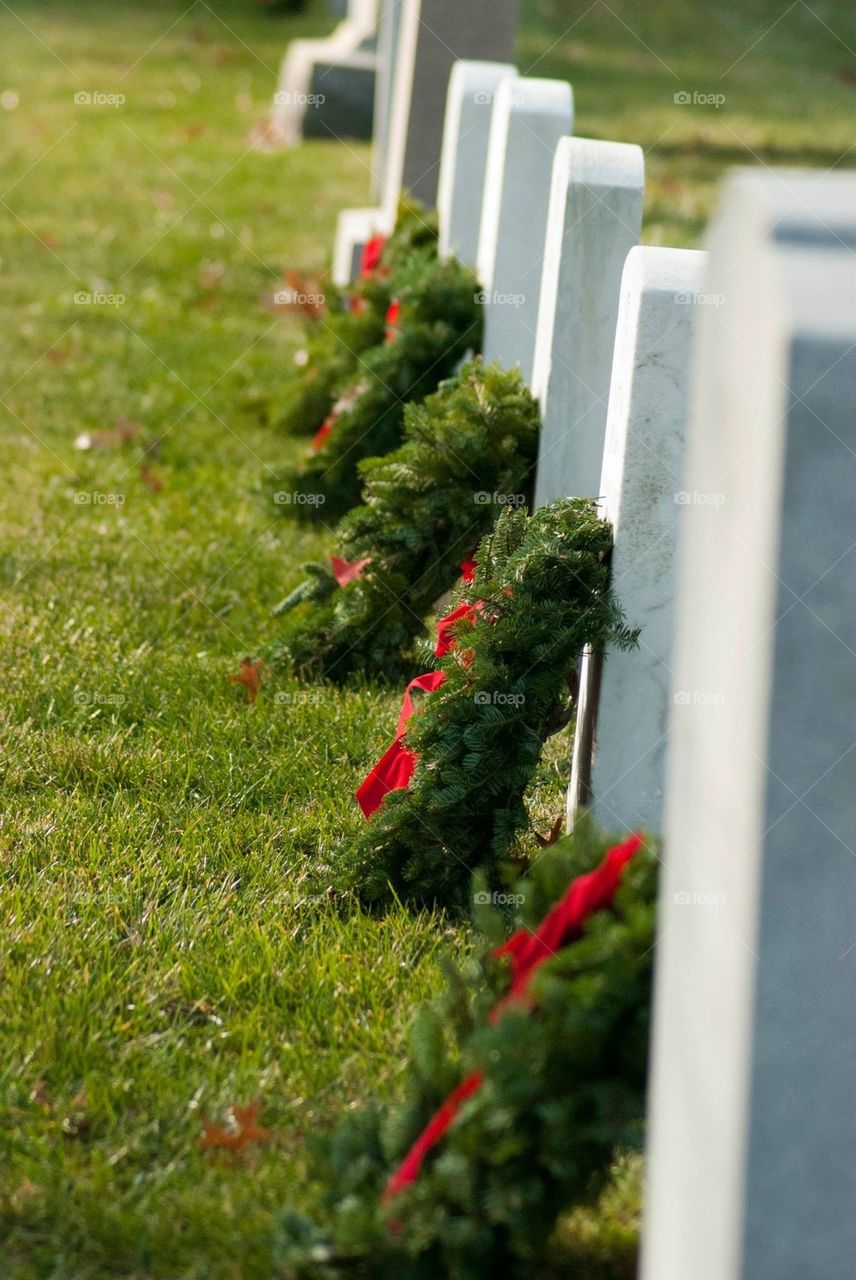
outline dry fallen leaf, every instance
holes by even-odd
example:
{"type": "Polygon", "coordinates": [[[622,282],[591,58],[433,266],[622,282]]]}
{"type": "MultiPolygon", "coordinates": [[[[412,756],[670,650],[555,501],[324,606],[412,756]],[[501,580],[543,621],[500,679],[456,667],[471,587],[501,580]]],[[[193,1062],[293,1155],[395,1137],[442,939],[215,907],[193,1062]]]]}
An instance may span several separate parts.
{"type": "Polygon", "coordinates": [[[115,419],[115,432],[118,443],[128,443],[136,438],[139,429],[137,424],[123,414],[115,419]]]}
{"type": "Polygon", "coordinates": [[[252,1102],[245,1106],[232,1105],[229,1109],[229,1118],[226,1127],[207,1120],[203,1120],[203,1132],[200,1138],[200,1146],[203,1151],[224,1150],[233,1154],[242,1154],[250,1145],[266,1143],[272,1138],[271,1131],[259,1126],[257,1122],[260,1114],[261,1107],[259,1102],[252,1102]]]}
{"type": "Polygon", "coordinates": [[[46,1083],[43,1079],[39,1079],[30,1094],[30,1101],[41,1107],[45,1110],[50,1110],[52,1105],[48,1094],[46,1083]]]}
{"type": "Polygon", "coordinates": [[[200,267],[198,275],[200,287],[207,289],[212,289],[217,287],[221,282],[225,274],[226,269],[223,263],[215,262],[206,262],[200,267]]]}
{"type": "Polygon", "coordinates": [[[287,269],[283,276],[283,286],[274,293],[273,299],[275,310],[293,312],[311,320],[317,320],[323,318],[327,311],[326,300],[321,281],[303,275],[294,269],[287,269]]]}
{"type": "Polygon", "coordinates": [[[261,671],[263,664],[261,659],[253,660],[249,657],[244,657],[241,661],[239,673],[228,674],[228,680],[233,683],[241,685],[247,689],[247,700],[251,703],[255,702],[261,683],[261,671]]]}
{"type": "Polygon", "coordinates": [[[144,486],[152,493],[159,493],[163,491],[164,486],[163,482],[153,470],[152,468],[145,464],[140,467],[139,477],[144,486]]]}
{"type": "Polygon", "coordinates": [[[92,1126],[91,1117],[86,1112],[88,1101],[85,1090],[81,1090],[71,1101],[68,1114],[62,1119],[62,1132],[66,1137],[84,1139],[88,1136],[92,1126]]]}
{"type": "Polygon", "coordinates": [[[538,845],[542,848],[552,846],[558,841],[562,834],[563,822],[563,816],[560,815],[556,820],[547,836],[542,836],[538,833],[535,833],[535,839],[538,845]]]}

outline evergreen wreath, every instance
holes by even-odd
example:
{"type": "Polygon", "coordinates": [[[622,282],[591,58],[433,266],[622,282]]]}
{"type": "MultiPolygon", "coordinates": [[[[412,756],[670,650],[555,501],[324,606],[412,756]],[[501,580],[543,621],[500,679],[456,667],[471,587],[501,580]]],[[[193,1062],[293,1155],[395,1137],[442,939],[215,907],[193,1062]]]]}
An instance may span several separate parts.
{"type": "Polygon", "coordinates": [[[434,665],[444,675],[404,734],[405,751],[416,754],[415,770],[407,790],[391,790],[353,847],[340,854],[347,880],[369,901],[394,895],[419,902],[459,905],[472,871],[483,866],[496,884],[500,862],[529,823],[524,797],[546,739],[569,723],[574,709],[575,671],[584,645],[630,647],[638,634],[628,629],[609,587],[610,528],[589,499],[564,499],[544,507],[530,517],[525,510],[506,508],[478,551],[475,578],[457,591],[458,615],[434,665]]]}
{"type": "Polygon", "coordinates": [[[396,281],[395,319],[388,323],[386,341],[362,355],[356,384],[315,438],[312,450],[302,464],[282,478],[278,487],[300,496],[286,509],[304,520],[336,520],[359,502],[361,485],[358,464],[363,458],[383,455],[400,446],[405,403],[421,401],[452,375],[469,351],[480,351],[483,317],[476,279],[472,271],[451,260],[440,263],[430,249],[413,250],[396,281]]]}
{"type": "MultiPolygon", "coordinates": [[[[557,1261],[549,1240],[560,1214],[596,1200],[619,1153],[642,1146],[649,1030],[657,864],[654,851],[643,846],[626,862],[610,901],[589,913],[576,936],[552,945],[532,974],[524,1002],[510,1000],[504,951],[513,953],[514,940],[497,949],[506,928],[500,909],[479,908],[479,921],[493,946],[461,970],[448,966],[448,991],[414,1018],[401,1102],[388,1109],[374,1104],[348,1113],[333,1134],[313,1141],[323,1198],[323,1225],[290,1211],[282,1216],[278,1258],[287,1276],[316,1280],[353,1276],[369,1280],[523,1280],[557,1261]],[[466,1087],[478,1075],[478,1088],[466,1087]]],[[[605,845],[588,833],[564,839],[542,856],[509,898],[517,903],[526,945],[544,931],[541,914],[572,898],[581,885],[573,876],[591,881],[624,846],[612,850],[594,872],[605,845]]]]}
{"type": "Polygon", "coordinates": [[[362,355],[384,342],[387,312],[396,293],[401,274],[414,252],[421,250],[436,256],[438,240],[437,217],[414,202],[401,202],[394,232],[380,247],[381,237],[377,237],[378,261],[368,269],[346,290],[339,291],[327,286],[327,315],[305,320],[304,365],[299,374],[288,379],[281,397],[272,407],[271,415],[276,424],[292,434],[314,434],[330,415],[335,404],[357,380],[362,355]]]}
{"type": "Polygon", "coordinates": [[[304,672],[341,680],[357,669],[390,675],[404,669],[425,617],[461,574],[461,562],[471,555],[493,522],[498,501],[523,503],[528,499],[537,451],[539,411],[519,372],[482,364],[479,358],[422,403],[405,407],[404,445],[384,457],[367,459],[359,465],[363,483],[363,503],[345,516],[337,531],[338,548],[346,561],[365,564],[358,576],[341,588],[329,566],[314,563],[304,567],[310,576],[277,607],[276,614],[297,611],[276,654],[304,672]]]}

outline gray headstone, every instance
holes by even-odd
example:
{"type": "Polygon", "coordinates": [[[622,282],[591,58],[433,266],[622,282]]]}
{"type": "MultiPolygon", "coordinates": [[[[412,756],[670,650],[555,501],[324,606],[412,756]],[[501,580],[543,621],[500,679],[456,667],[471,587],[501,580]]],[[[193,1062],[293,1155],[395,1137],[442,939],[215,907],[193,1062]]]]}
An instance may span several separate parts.
{"type": "Polygon", "coordinates": [[[373,191],[376,198],[381,199],[383,194],[388,151],[395,77],[402,12],[404,0],[382,0],[378,31],[377,72],[375,86],[374,127],[374,140],[372,162],[373,191]]]}
{"type": "Polygon", "coordinates": [[[484,359],[520,367],[527,382],[532,374],[551,177],[556,147],[573,127],[573,97],[571,86],[565,81],[523,78],[502,81],[494,95],[476,270],[485,293],[484,359]]]}
{"type": "Polygon", "coordinates": [[[459,58],[511,62],[514,56],[519,0],[492,0],[489,5],[468,0],[403,0],[383,201],[386,207],[397,202],[402,189],[432,208],[436,203],[445,106],[449,80],[453,65],[459,58]]]}
{"type": "Polygon", "coordinates": [[[731,177],[712,227],[706,293],[724,304],[701,306],[679,560],[678,621],[658,944],[643,1276],[645,1280],[842,1280],[856,1276],[856,787],[856,175],[753,171],[731,177]]]}
{"type": "Polygon", "coordinates": [[[703,297],[700,292],[705,255],[698,251],[637,246],[629,251],[622,278],[600,486],[600,511],[613,527],[612,580],[629,625],[640,628],[639,646],[630,651],[608,651],[603,660],[589,652],[583,658],[569,806],[570,826],[578,807],[587,807],[603,830],[661,832],[668,719],[670,712],[678,517],[682,508],[684,456],[689,406],[690,339],[694,312],[703,297]]]}
{"type": "Polygon", "coordinates": [[[304,138],[350,139],[367,140],[372,137],[375,99],[376,57],[373,53],[359,52],[330,62],[319,60],[314,62],[308,98],[317,105],[308,107],[303,115],[302,132],[304,138]]]}
{"type": "Polygon", "coordinates": [[[489,137],[494,96],[500,82],[517,74],[511,64],[461,60],[455,64],[450,78],[445,117],[438,197],[441,258],[453,256],[472,268],[476,265],[483,201],[489,137]]]}
{"type": "Polygon", "coordinates": [[[346,17],[327,38],[319,39],[297,39],[290,43],[282,62],[270,122],[271,140],[290,146],[298,144],[302,137],[369,137],[371,132],[377,63],[376,40],[378,0],[349,0],[346,17]]]}
{"type": "Polygon", "coordinates": [[[384,211],[373,207],[343,210],[339,215],[333,257],[333,283],[344,289],[358,276],[363,248],[372,237],[378,234],[388,235],[393,226],[385,220],[384,211]]]}
{"type": "Polygon", "coordinates": [[[570,493],[580,497],[598,497],[621,275],[628,251],[639,241],[644,193],[644,158],[640,148],[629,144],[568,138],[560,144],[554,167],[537,333],[533,389],[541,404],[542,428],[536,489],[537,506],[570,493]]]}

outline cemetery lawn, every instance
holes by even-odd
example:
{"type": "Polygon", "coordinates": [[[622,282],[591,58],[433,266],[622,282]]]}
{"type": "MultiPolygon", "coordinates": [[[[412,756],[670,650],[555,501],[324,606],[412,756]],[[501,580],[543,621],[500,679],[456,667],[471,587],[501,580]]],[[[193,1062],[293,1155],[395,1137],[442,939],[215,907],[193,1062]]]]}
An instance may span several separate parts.
{"type": "MultiPolygon", "coordinates": [[[[2,334],[0,513],[0,741],[4,807],[0,825],[0,1268],[8,1280],[272,1276],[278,1210],[311,1202],[303,1140],[357,1098],[394,1087],[411,1007],[438,988],[440,954],[467,948],[467,930],[443,919],[396,910],[374,919],[325,893],[324,859],[361,821],[349,794],[390,738],[400,695],[375,685],[322,690],[314,701],[296,682],[268,673],[255,706],[226,676],[277,638],[269,609],[299,580],[300,564],[329,550],[329,534],[295,529],[276,513],[269,488],[277,470],[299,447],[272,429],[264,409],[289,369],[300,331],[263,305],[287,265],[318,272],[326,261],[339,208],[368,202],[368,147],[314,144],[281,156],[250,149],[247,135],[265,113],[286,39],[323,28],[321,6],[304,18],[278,18],[244,0],[65,0],[14,0],[0,6],[2,334]],[[254,1099],[272,1139],[233,1160],[199,1150],[201,1126],[254,1099]]],[[[521,45],[522,68],[575,80],[579,134],[643,142],[652,174],[644,236],[649,243],[695,244],[722,167],[737,162],[833,164],[850,145],[856,93],[850,74],[856,29],[844,0],[825,4],[823,24],[800,2],[783,22],[775,4],[708,4],[598,5],[570,31],[587,6],[529,0],[521,45]],[[673,102],[681,90],[726,94],[722,108],[673,102]]],[[[565,1227],[562,1241],[590,1280],[632,1274],[627,1203],[619,1185],[603,1237],[590,1220],[565,1227]]],[[[559,812],[561,748],[541,777],[539,822],[559,812]]]]}

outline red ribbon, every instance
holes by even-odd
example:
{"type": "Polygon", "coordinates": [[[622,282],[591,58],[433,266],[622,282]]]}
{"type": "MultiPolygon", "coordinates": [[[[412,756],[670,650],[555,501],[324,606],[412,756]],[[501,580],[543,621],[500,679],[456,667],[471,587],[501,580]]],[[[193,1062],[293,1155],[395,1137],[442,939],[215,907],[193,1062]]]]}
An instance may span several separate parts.
{"type": "Polygon", "coordinates": [[[395,297],[390,304],[387,311],[385,320],[386,326],[386,344],[391,343],[395,338],[399,328],[401,312],[401,303],[399,299],[395,297]]]}
{"type": "Polygon", "coordinates": [[[470,605],[465,603],[461,605],[451,613],[437,623],[437,642],[434,652],[436,657],[443,657],[455,647],[455,637],[451,634],[456,623],[464,618],[474,621],[478,611],[478,604],[470,605]]]}
{"type": "Polygon", "coordinates": [[[466,558],[460,566],[462,579],[464,583],[472,583],[475,579],[477,565],[477,561],[473,558],[466,558]]]}
{"type": "Polygon", "coordinates": [[[376,811],[389,793],[409,786],[416,764],[417,754],[405,746],[402,740],[409,721],[416,710],[411,693],[415,689],[430,692],[441,686],[445,680],[445,671],[424,673],[411,681],[407,687],[403,701],[395,739],[387,751],[370,772],[354,794],[367,820],[376,811]]]}
{"type": "Polygon", "coordinates": [[[311,447],[313,451],[317,451],[321,449],[327,438],[331,433],[336,420],[336,415],[332,412],[315,434],[311,443],[311,447]]]}
{"type": "Polygon", "coordinates": [[[522,928],[494,953],[498,956],[511,956],[511,983],[506,995],[493,1010],[492,1016],[496,1016],[507,1004],[528,1000],[532,980],[539,967],[559,951],[578,940],[589,917],[610,905],[618,889],[624,868],[643,846],[642,836],[634,834],[621,844],[611,848],[598,868],[574,880],[563,898],[552,908],[535,933],[522,928]]]}
{"type": "MultiPolygon", "coordinates": [[[[493,1008],[489,1018],[494,1022],[509,1003],[528,996],[533,977],[543,962],[580,938],[588,917],[612,905],[624,868],[644,845],[638,834],[609,850],[598,868],[574,880],[561,900],[552,908],[535,933],[522,929],[493,953],[497,958],[507,954],[512,956],[512,980],[508,993],[493,1008]]],[[[465,1102],[477,1092],[484,1080],[484,1073],[476,1070],[451,1092],[432,1117],[388,1182],[383,1194],[384,1203],[416,1181],[426,1157],[449,1130],[465,1102]]]]}
{"type": "Polygon", "coordinates": [[[360,576],[363,570],[370,562],[370,557],[354,562],[349,562],[337,556],[330,557],[333,574],[339,586],[343,588],[360,576]]]}
{"type": "Polygon", "coordinates": [[[431,1150],[447,1132],[464,1103],[480,1088],[484,1077],[482,1072],[475,1072],[465,1079],[446,1099],[434,1115],[387,1184],[383,1197],[384,1201],[392,1198],[406,1187],[415,1183],[425,1158],[431,1150]]]}
{"type": "Polygon", "coordinates": [[[363,247],[361,256],[359,274],[360,278],[369,277],[375,273],[379,266],[386,243],[386,235],[379,234],[370,238],[363,247]]]}
{"type": "MultiPolygon", "coordinates": [[[[417,677],[407,687],[403,702],[396,736],[392,744],[370,772],[354,794],[367,820],[376,811],[389,792],[408,787],[415,769],[417,756],[402,741],[408,723],[415,710],[411,692],[414,688],[429,692],[441,686],[445,680],[445,672],[429,672],[417,677]]],[[[438,657],[444,656],[454,648],[456,642],[451,632],[457,622],[464,618],[474,619],[482,603],[477,601],[474,605],[463,604],[437,624],[437,642],[434,653],[438,657]]],[[[366,562],[358,562],[361,570],[366,562]]],[[[349,571],[357,566],[349,566],[349,571]]]]}

